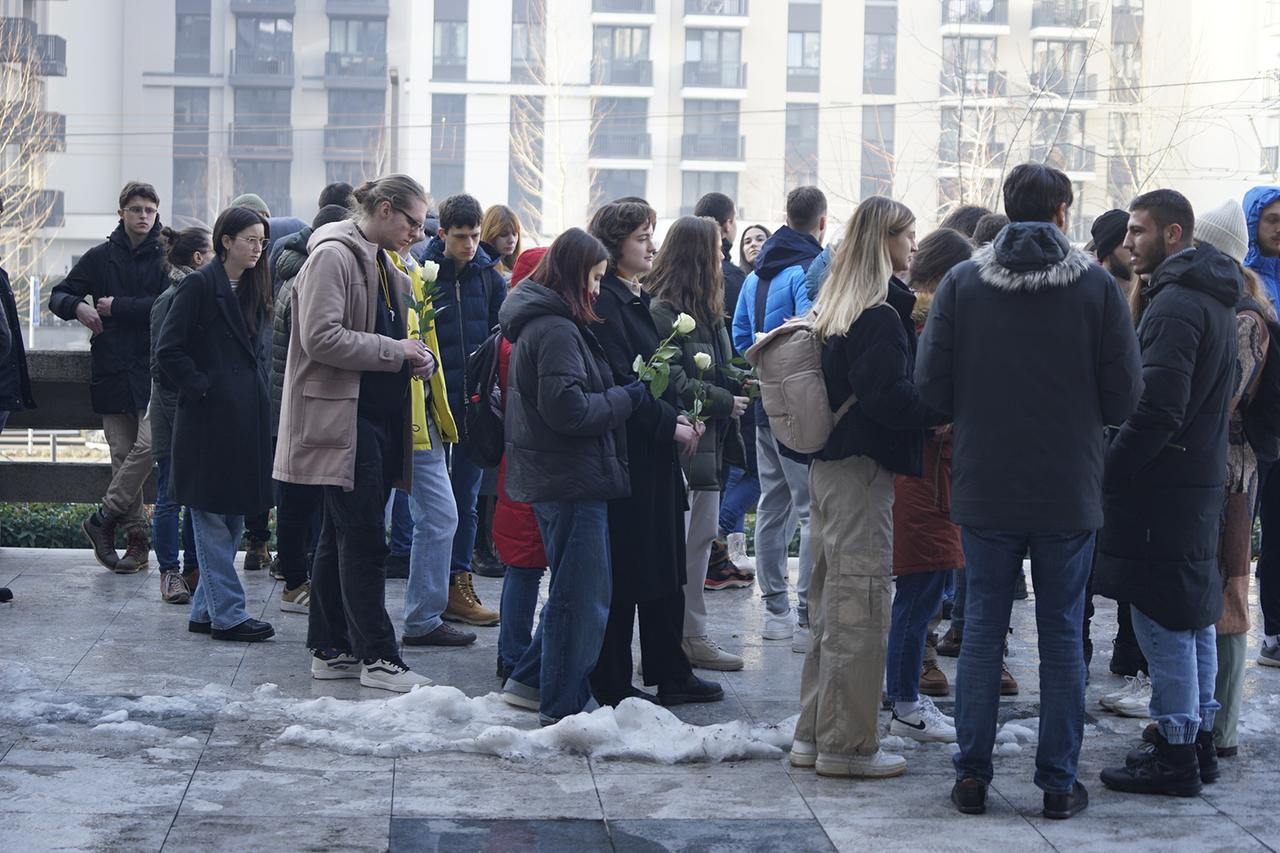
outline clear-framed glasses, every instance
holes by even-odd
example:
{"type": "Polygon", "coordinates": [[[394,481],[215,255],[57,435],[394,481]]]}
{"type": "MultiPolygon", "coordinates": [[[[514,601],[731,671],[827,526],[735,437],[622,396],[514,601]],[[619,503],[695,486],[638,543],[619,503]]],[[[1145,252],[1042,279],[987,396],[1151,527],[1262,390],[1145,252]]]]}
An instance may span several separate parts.
{"type": "Polygon", "coordinates": [[[264,238],[258,238],[241,236],[236,238],[236,239],[244,242],[251,246],[255,246],[265,251],[270,242],[264,238]]]}
{"type": "Polygon", "coordinates": [[[141,216],[152,216],[158,213],[158,209],[154,207],[134,205],[124,209],[129,213],[141,216]]]}

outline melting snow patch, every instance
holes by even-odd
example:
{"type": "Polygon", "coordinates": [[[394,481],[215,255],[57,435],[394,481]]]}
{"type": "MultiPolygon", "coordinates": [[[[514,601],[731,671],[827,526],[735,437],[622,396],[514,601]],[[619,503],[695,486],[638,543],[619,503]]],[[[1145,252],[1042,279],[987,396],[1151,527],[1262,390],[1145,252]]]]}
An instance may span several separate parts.
{"type": "MultiPolygon", "coordinates": [[[[1028,744],[1035,743],[1037,739],[1038,720],[1022,720],[1017,722],[1009,721],[997,732],[996,740],[999,745],[1021,744],[1028,744]],[[1030,725],[1021,724],[1026,723],[1030,725]]],[[[1015,754],[1011,752],[1002,752],[999,754],[1015,754]]]]}
{"type": "Polygon", "coordinates": [[[1020,754],[1023,748],[1018,743],[1012,742],[1001,742],[996,750],[996,754],[1003,756],[1008,756],[1020,754]]]}

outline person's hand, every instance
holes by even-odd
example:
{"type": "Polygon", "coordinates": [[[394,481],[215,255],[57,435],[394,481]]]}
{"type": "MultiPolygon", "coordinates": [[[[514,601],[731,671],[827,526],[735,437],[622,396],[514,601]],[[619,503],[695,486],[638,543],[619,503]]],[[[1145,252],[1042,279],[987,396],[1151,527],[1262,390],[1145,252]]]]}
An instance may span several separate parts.
{"type": "Polygon", "coordinates": [[[89,329],[94,335],[103,332],[103,325],[101,317],[97,311],[86,303],[82,302],[76,307],[76,319],[89,329]]]}
{"type": "Polygon", "coordinates": [[[425,381],[429,380],[436,371],[437,367],[437,363],[433,354],[428,349],[426,353],[426,360],[424,364],[414,369],[413,375],[420,378],[425,381]]]}
{"type": "Polygon", "coordinates": [[[427,365],[430,353],[425,343],[417,339],[407,338],[401,341],[404,358],[411,366],[415,372],[427,365]]]}
{"type": "Polygon", "coordinates": [[[96,310],[98,314],[104,317],[108,317],[112,315],[112,310],[113,297],[104,297],[98,299],[96,305],[96,310]]]}
{"type": "Polygon", "coordinates": [[[734,396],[733,401],[733,407],[732,416],[737,417],[741,416],[746,410],[750,402],[749,397],[738,396],[734,396]]]}
{"type": "Polygon", "coordinates": [[[683,423],[678,421],[674,429],[673,440],[680,445],[683,453],[688,456],[693,456],[696,452],[699,438],[698,434],[693,425],[689,424],[687,420],[683,423]]]}

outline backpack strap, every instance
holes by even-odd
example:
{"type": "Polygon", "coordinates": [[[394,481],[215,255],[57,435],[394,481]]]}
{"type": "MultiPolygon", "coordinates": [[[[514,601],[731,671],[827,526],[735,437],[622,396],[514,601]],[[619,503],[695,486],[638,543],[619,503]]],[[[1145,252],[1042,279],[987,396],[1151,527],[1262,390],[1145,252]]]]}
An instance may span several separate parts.
{"type": "Polygon", "coordinates": [[[755,333],[765,332],[764,323],[768,297],[772,279],[767,279],[757,273],[758,277],[755,295],[755,333]]]}
{"type": "Polygon", "coordinates": [[[833,415],[833,424],[839,423],[857,401],[856,394],[851,394],[849,398],[837,409],[833,415]]]}

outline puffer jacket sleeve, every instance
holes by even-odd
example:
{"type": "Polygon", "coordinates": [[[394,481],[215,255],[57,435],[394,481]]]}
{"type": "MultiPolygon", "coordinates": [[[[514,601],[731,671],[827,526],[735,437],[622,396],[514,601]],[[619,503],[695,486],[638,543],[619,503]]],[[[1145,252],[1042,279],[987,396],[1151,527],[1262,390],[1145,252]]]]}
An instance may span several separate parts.
{"type": "Polygon", "coordinates": [[[629,394],[618,385],[601,392],[589,391],[587,369],[581,345],[570,337],[573,332],[563,332],[557,328],[540,338],[536,352],[537,392],[536,407],[543,420],[556,431],[568,436],[581,437],[601,436],[617,428],[627,420],[633,408],[629,394]]]}
{"type": "Polygon", "coordinates": [[[63,280],[53,287],[49,301],[50,311],[63,320],[75,320],[78,306],[83,302],[86,296],[95,293],[95,285],[101,288],[104,262],[103,255],[108,250],[104,244],[89,250],[71,270],[63,280]]]}
{"type": "Polygon", "coordinates": [[[732,334],[735,349],[739,352],[745,352],[754,342],[755,338],[751,311],[754,304],[756,289],[759,285],[759,279],[756,273],[752,272],[745,281],[739,293],[738,301],[734,311],[732,334]]]}
{"type": "Polygon", "coordinates": [[[950,421],[954,416],[953,354],[954,350],[954,316],[956,297],[956,284],[952,273],[948,273],[935,293],[923,331],[918,343],[915,377],[916,386],[923,401],[950,421]]]}
{"type": "Polygon", "coordinates": [[[335,243],[322,243],[312,252],[294,284],[298,294],[296,322],[302,350],[316,362],[352,371],[373,371],[398,372],[403,366],[405,358],[401,345],[394,339],[371,332],[356,331],[345,327],[344,322],[348,287],[360,287],[361,283],[344,281],[348,276],[347,248],[335,243]]]}
{"type": "Polygon", "coordinates": [[[1123,298],[1118,285],[1112,280],[1107,283],[1098,374],[1100,407],[1106,425],[1117,426],[1125,421],[1132,413],[1141,396],[1143,388],[1143,366],[1131,313],[1123,298]]]}
{"type": "Polygon", "coordinates": [[[291,297],[293,289],[293,279],[288,279],[281,286],[274,303],[272,338],[272,350],[270,380],[273,425],[278,426],[283,394],[283,387],[291,326],[291,297]]]}

